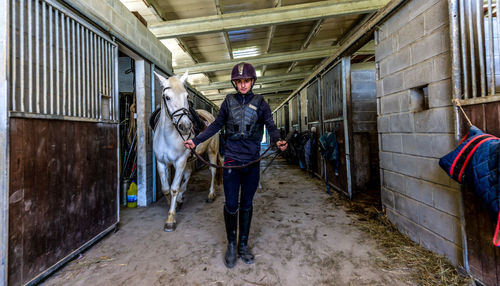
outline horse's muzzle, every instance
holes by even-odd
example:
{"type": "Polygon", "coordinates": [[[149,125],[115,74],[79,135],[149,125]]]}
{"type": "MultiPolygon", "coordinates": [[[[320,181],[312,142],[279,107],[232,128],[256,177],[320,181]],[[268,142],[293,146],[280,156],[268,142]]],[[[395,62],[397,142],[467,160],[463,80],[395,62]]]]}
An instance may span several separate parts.
{"type": "Polygon", "coordinates": [[[183,134],[181,135],[186,135],[190,133],[192,126],[191,122],[187,123],[183,122],[180,122],[178,125],[179,132],[183,134]]]}

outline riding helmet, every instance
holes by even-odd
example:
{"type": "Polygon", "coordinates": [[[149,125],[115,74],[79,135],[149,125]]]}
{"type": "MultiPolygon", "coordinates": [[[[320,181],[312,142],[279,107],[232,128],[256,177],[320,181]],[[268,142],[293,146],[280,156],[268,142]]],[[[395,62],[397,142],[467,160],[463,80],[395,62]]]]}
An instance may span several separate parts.
{"type": "Polygon", "coordinates": [[[257,78],[255,69],[251,64],[244,62],[243,62],[234,66],[232,70],[231,77],[231,81],[233,81],[239,79],[246,79],[250,78],[256,80],[257,78]]]}

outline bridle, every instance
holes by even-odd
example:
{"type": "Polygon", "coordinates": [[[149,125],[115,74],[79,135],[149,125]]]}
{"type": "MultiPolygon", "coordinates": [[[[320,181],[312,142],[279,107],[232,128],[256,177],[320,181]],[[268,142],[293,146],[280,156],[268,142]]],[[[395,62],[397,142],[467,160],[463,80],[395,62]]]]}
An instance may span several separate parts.
{"type": "MultiPolygon", "coordinates": [[[[187,116],[190,121],[192,122],[191,118],[189,116],[189,110],[183,107],[182,107],[178,109],[171,113],[167,103],[167,97],[169,96],[164,95],[166,90],[170,89],[170,87],[165,87],[162,92],[162,97],[166,110],[166,112],[171,120],[178,133],[184,142],[186,139],[182,133],[179,129],[179,123],[181,120],[183,116],[187,116]]],[[[189,134],[187,136],[188,140],[194,133],[191,127],[189,134]]]]}

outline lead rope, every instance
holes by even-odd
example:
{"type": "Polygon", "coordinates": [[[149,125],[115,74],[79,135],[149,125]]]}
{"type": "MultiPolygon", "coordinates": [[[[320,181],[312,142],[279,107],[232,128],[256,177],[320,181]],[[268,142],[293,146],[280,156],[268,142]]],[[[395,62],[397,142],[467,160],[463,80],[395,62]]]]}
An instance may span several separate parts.
{"type": "Polygon", "coordinates": [[[223,166],[211,163],[207,161],[202,157],[192,148],[190,150],[193,155],[203,163],[208,166],[216,168],[231,169],[240,169],[248,167],[260,161],[264,158],[264,156],[273,146],[274,145],[270,145],[262,154],[260,157],[243,165],[233,166],[223,166]]]}
{"type": "Polygon", "coordinates": [[[453,99],[452,102],[458,106],[462,112],[467,121],[469,125],[469,126],[473,126],[473,125],[465,112],[462,107],[459,100],[457,99],[453,99]]]}

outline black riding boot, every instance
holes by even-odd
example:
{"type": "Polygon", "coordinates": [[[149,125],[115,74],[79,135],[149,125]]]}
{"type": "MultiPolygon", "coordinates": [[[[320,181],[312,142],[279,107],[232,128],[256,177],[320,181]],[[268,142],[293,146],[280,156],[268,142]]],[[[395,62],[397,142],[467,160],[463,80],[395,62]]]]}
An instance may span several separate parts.
{"type": "Polygon", "coordinates": [[[244,263],[249,264],[254,264],[254,256],[251,252],[247,245],[252,215],[253,208],[246,210],[240,210],[239,219],[239,225],[240,229],[239,233],[238,254],[241,258],[244,263]]]}
{"type": "Polygon", "coordinates": [[[230,213],[224,205],[224,217],[227,237],[228,243],[227,248],[224,259],[224,263],[228,268],[232,268],[235,266],[237,258],[236,249],[236,242],[237,222],[238,210],[234,213],[230,213]]]}

